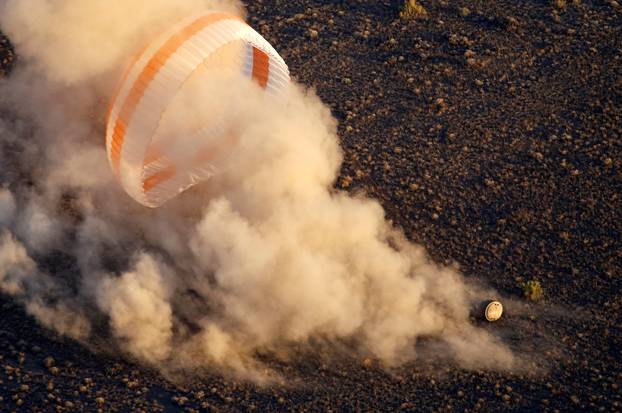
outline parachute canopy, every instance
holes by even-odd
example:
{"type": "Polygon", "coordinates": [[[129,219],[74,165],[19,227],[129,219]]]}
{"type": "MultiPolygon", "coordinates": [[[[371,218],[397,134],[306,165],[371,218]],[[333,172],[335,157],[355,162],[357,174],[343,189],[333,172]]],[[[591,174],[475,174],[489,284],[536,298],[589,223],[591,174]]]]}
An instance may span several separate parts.
{"type": "Polygon", "coordinates": [[[238,17],[221,12],[210,12],[182,21],[148,45],[127,69],[111,104],[107,119],[106,144],[108,159],[112,169],[127,193],[138,202],[149,207],[157,207],[192,186],[212,176],[216,171],[213,160],[232,147],[236,138],[230,131],[235,119],[231,106],[205,103],[208,107],[197,117],[187,116],[192,103],[184,102],[184,95],[204,88],[209,95],[211,85],[217,85],[222,94],[223,82],[236,82],[236,76],[250,79],[270,95],[283,96],[290,83],[289,71],[284,61],[265,39],[238,17]]]}

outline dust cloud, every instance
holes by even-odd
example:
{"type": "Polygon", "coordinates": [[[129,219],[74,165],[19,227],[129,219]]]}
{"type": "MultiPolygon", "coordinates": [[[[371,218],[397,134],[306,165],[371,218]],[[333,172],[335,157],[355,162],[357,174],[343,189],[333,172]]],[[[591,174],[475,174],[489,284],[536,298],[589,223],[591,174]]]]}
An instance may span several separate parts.
{"type": "Polygon", "coordinates": [[[422,247],[410,243],[398,229],[389,225],[379,202],[333,189],[342,159],[334,118],[314,93],[293,83],[286,103],[268,98],[251,82],[206,82],[206,91],[189,96],[197,102],[174,116],[179,124],[210,117],[208,99],[234,112],[238,142],[230,152],[217,161],[217,175],[157,209],[143,208],[126,195],[113,177],[107,162],[103,141],[106,106],[128,60],[154,36],[187,15],[215,8],[244,15],[239,3],[198,0],[169,1],[49,0],[17,1],[0,1],[0,29],[10,37],[21,59],[10,77],[0,83],[0,290],[22,302],[29,313],[47,327],[87,343],[95,337],[104,338],[129,357],[164,370],[208,368],[260,379],[266,370],[256,356],[258,351],[279,353],[296,344],[304,345],[317,337],[332,343],[346,338],[360,355],[376,357],[390,366],[416,359],[416,341],[424,336],[442,342],[449,356],[465,367],[505,369],[516,363],[513,355],[497,338],[469,322],[469,309],[483,293],[466,283],[456,270],[431,263],[422,247]]]}

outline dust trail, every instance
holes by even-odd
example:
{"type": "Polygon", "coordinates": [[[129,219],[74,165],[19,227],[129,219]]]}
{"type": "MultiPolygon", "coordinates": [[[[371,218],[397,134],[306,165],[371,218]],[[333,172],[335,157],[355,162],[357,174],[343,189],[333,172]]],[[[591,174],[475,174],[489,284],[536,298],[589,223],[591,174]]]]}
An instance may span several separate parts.
{"type": "Polygon", "coordinates": [[[408,242],[400,231],[389,225],[378,202],[331,189],[342,162],[335,121],[317,96],[300,86],[293,86],[287,104],[271,101],[255,85],[240,81],[235,85],[210,82],[190,96],[193,110],[181,111],[179,122],[209,117],[205,110],[209,100],[234,111],[240,142],[220,165],[217,177],[153,211],[133,202],[114,180],[105,157],[103,121],[107,100],[129,57],[149,39],[185,15],[213,8],[243,13],[239,3],[201,0],[168,1],[48,0],[0,2],[0,29],[9,35],[22,59],[10,77],[0,83],[0,183],[6,187],[0,191],[0,290],[23,301],[28,311],[45,326],[87,342],[98,335],[107,335],[129,356],[164,369],[219,368],[258,378],[262,369],[255,356],[258,351],[280,352],[293,343],[306,343],[315,336],[330,341],[350,338],[361,354],[370,354],[390,365],[414,359],[416,339],[429,336],[443,342],[453,358],[466,367],[511,368],[515,357],[496,338],[469,323],[469,307],[482,293],[466,284],[455,269],[438,267],[427,259],[424,249],[408,242]],[[93,326],[104,318],[108,334],[93,326]]]}

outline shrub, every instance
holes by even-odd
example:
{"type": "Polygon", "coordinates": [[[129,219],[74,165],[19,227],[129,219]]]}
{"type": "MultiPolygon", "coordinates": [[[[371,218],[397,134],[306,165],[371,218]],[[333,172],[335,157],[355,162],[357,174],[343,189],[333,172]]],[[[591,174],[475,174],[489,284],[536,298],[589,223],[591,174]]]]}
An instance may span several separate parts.
{"type": "Polygon", "coordinates": [[[565,10],[567,5],[566,0],[553,0],[551,1],[554,7],[560,10],[565,10]]]}
{"type": "Polygon", "coordinates": [[[407,0],[404,4],[400,13],[400,17],[406,19],[411,19],[423,16],[427,14],[427,12],[424,7],[419,4],[416,0],[407,0]]]}
{"type": "Polygon", "coordinates": [[[536,280],[530,280],[521,284],[522,291],[525,298],[532,301],[537,301],[543,298],[544,292],[540,282],[536,280]]]}

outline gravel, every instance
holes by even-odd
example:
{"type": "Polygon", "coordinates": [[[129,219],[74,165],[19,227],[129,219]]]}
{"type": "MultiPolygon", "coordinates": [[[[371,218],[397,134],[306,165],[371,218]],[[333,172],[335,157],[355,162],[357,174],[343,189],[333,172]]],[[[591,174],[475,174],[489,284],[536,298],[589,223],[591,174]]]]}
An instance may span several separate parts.
{"type": "MultiPolygon", "coordinates": [[[[352,192],[363,191],[381,201],[393,223],[402,227],[411,239],[426,246],[435,262],[458,264],[467,278],[487,282],[511,302],[502,320],[486,326],[517,350],[533,355],[532,371],[524,373],[467,371],[445,363],[420,361],[388,371],[375,361],[339,354],[304,353],[288,362],[265,360],[285,377],[287,384],[262,387],[209,373],[185,383],[171,382],[150,369],[83,346],[41,328],[7,297],[0,297],[0,410],[5,411],[330,411],[622,411],[622,343],[622,10],[616,1],[577,1],[557,2],[520,0],[420,1],[428,14],[415,20],[399,19],[402,1],[350,1],[346,2],[257,0],[248,3],[250,22],[282,53],[297,81],[314,88],[337,118],[345,160],[337,186],[352,192]],[[546,296],[541,303],[522,299],[521,282],[540,280],[546,296]]],[[[15,56],[8,41],[0,35],[0,74],[9,71],[15,56]]]]}

